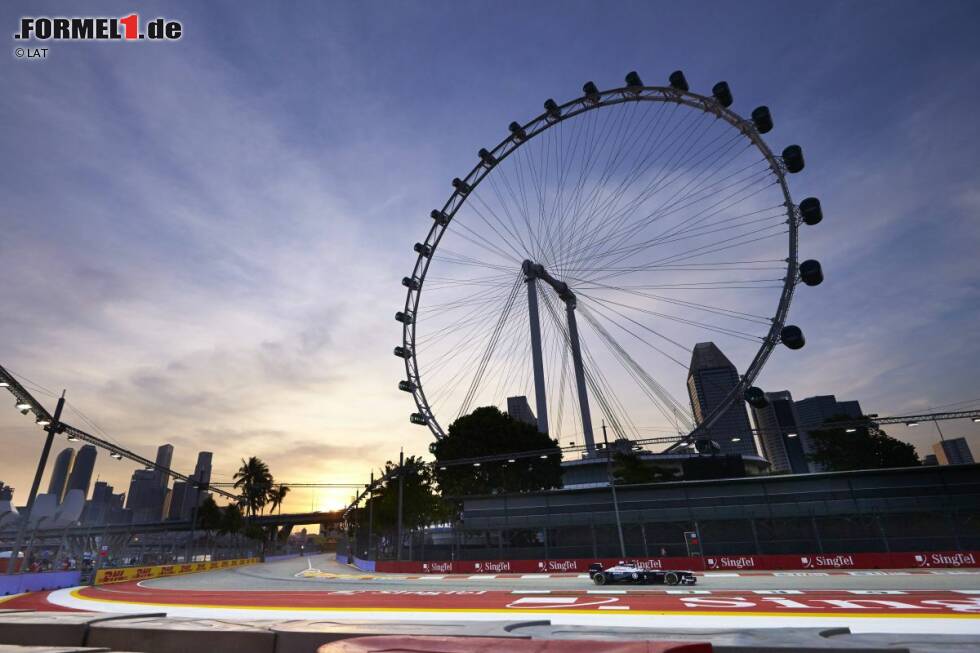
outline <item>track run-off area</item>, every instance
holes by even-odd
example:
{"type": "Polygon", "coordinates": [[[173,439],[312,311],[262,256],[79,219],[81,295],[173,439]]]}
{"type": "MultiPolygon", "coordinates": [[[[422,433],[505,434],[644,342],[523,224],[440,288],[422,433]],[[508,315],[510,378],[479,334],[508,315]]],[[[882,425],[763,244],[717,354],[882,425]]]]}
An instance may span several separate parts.
{"type": "MultiPolygon", "coordinates": [[[[189,575],[52,591],[43,597],[52,608],[121,613],[166,613],[171,616],[245,619],[249,620],[329,618],[335,620],[451,621],[548,619],[555,624],[664,628],[848,627],[853,632],[980,634],[980,569],[788,572],[699,572],[696,587],[678,587],[618,585],[597,587],[583,574],[416,575],[365,573],[334,561],[331,556],[321,555],[189,575]]],[[[1,607],[15,608],[29,597],[16,597],[1,607]]],[[[40,596],[30,595],[34,610],[40,596]]]]}

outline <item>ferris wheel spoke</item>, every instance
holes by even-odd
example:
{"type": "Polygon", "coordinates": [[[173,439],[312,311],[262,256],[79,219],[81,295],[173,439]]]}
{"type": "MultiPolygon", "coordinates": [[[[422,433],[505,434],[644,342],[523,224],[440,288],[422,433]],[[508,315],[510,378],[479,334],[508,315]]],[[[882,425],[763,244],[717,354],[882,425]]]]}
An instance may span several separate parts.
{"type": "MultiPolygon", "coordinates": [[[[572,217],[575,232],[580,239],[582,234],[578,233],[577,225],[580,219],[588,220],[597,214],[597,207],[603,200],[603,191],[606,184],[620,164],[625,158],[628,151],[623,148],[629,139],[630,130],[628,128],[629,119],[624,112],[618,125],[615,145],[610,150],[604,166],[585,201],[578,206],[572,217]]],[[[635,141],[631,144],[636,147],[635,141]]]]}
{"type": "Polygon", "coordinates": [[[471,197],[482,205],[487,213],[489,213],[507,234],[506,238],[490,221],[476,205],[472,205],[472,210],[496,236],[510,248],[517,260],[523,260],[527,254],[520,237],[517,234],[510,232],[506,225],[496,213],[479,195],[476,191],[472,191],[471,197]]]}
{"type": "Polygon", "coordinates": [[[606,284],[597,284],[593,286],[583,285],[580,290],[609,290],[632,295],[642,298],[655,300],[661,302],[693,309],[725,317],[767,326],[771,325],[771,318],[708,304],[678,299],[646,292],[634,287],[614,286],[606,284]]]}
{"type": "MultiPolygon", "coordinates": [[[[669,172],[677,157],[681,152],[685,140],[695,129],[699,124],[697,117],[687,119],[688,125],[674,130],[674,137],[648,166],[652,166],[664,155],[669,154],[667,161],[663,164],[663,170],[650,181],[644,191],[639,195],[647,197],[663,187],[669,186],[672,181],[669,172]]],[[[595,207],[590,216],[603,218],[594,221],[596,228],[582,240],[583,246],[579,249],[586,251],[595,244],[602,234],[611,233],[611,229],[617,228],[618,224],[614,217],[616,204],[620,196],[628,189],[630,184],[626,184],[616,192],[612,193],[609,200],[612,204],[613,210],[606,211],[604,215],[601,207],[595,207]]],[[[692,142],[688,143],[687,153],[697,144],[701,137],[692,142]]],[[[597,187],[605,183],[606,179],[600,178],[597,187]]]]}
{"type": "Polygon", "coordinates": [[[513,268],[509,265],[495,264],[487,262],[468,256],[456,253],[448,249],[440,248],[440,263],[445,263],[468,267],[477,267],[491,270],[504,271],[511,271],[513,268]]]}
{"type": "Polygon", "coordinates": [[[494,254],[506,260],[509,260],[515,263],[519,263],[520,259],[516,258],[505,250],[491,243],[486,243],[482,236],[463,223],[457,225],[459,229],[455,233],[456,236],[478,247],[494,254]],[[463,230],[472,235],[468,236],[459,230],[463,230]]]}
{"type": "MultiPolygon", "coordinates": [[[[672,201],[676,203],[676,191],[674,198],[662,201],[658,208],[646,213],[624,228],[623,223],[634,215],[648,200],[652,200],[658,192],[665,191],[675,181],[680,180],[680,175],[684,168],[682,168],[675,173],[674,178],[656,178],[627,209],[617,216],[611,216],[608,220],[604,220],[601,224],[611,224],[604,234],[611,242],[610,247],[616,247],[635,235],[645,227],[668,216],[671,212],[665,212],[664,208],[669,208],[672,201]],[[619,235],[614,237],[618,230],[619,235]]],[[[714,157],[720,159],[725,156],[738,156],[739,152],[736,147],[739,141],[735,138],[729,141],[725,150],[714,157]]],[[[718,171],[731,163],[732,159],[728,158],[718,165],[718,171]]],[[[702,163],[710,157],[706,155],[697,163],[702,163]]],[[[599,254],[593,254],[593,258],[598,258],[599,254]]],[[[695,191],[702,187],[695,185],[695,191]]],[[[687,164],[686,159],[683,164],[687,164]]]]}
{"type": "MultiPolygon", "coordinates": [[[[771,209],[769,214],[762,217],[739,221],[744,215],[734,216],[717,221],[711,224],[714,228],[709,228],[702,223],[701,230],[697,231],[697,227],[691,227],[691,231],[672,233],[671,237],[661,236],[631,245],[625,248],[604,253],[595,257],[590,263],[594,265],[617,265],[629,260],[633,254],[641,251],[645,252],[656,247],[661,247],[682,241],[695,239],[714,234],[718,234],[745,227],[751,227],[748,233],[754,233],[764,228],[764,223],[775,223],[768,226],[780,226],[785,223],[786,216],[782,210],[773,213],[771,209]]],[[[626,267],[632,269],[645,268],[649,269],[656,266],[647,266],[641,263],[634,263],[626,267]]],[[[750,212],[751,215],[759,212],[750,212]]]]}
{"type": "MultiPolygon", "coordinates": [[[[760,342],[764,338],[753,334],[678,316],[641,308],[607,299],[603,299],[590,295],[585,295],[605,308],[638,326],[675,344],[679,344],[671,339],[630,317],[613,307],[617,306],[629,309],[661,319],[697,327],[704,330],[753,342],[760,342]]],[[[689,349],[680,344],[683,349],[689,349]]]]}
{"type": "MultiPolygon", "coordinates": [[[[480,337],[468,339],[476,346],[468,348],[458,347],[459,351],[468,353],[455,373],[441,384],[439,390],[433,396],[432,405],[439,404],[460,390],[467,374],[475,370],[479,371],[479,364],[486,355],[486,351],[493,348],[495,339],[500,334],[496,330],[484,333],[480,337]]],[[[505,313],[512,304],[505,304],[504,308],[499,312],[497,324],[506,321],[505,313]]],[[[467,387],[472,387],[473,380],[467,387]]]]}
{"type": "Polygon", "coordinates": [[[598,176],[599,180],[605,178],[615,159],[629,133],[626,127],[626,115],[630,110],[621,106],[615,109],[616,117],[606,123],[604,131],[595,139],[602,144],[591,153],[588,167],[584,170],[577,193],[577,199],[574,209],[570,211],[571,227],[566,231],[576,234],[579,230],[579,219],[596,200],[601,190],[601,185],[596,183],[592,184],[590,192],[583,197],[582,192],[596,167],[603,158],[603,153],[606,152],[604,159],[605,163],[598,176]],[[610,138],[606,138],[606,134],[615,134],[610,138]]]}
{"type": "MultiPolygon", "coordinates": [[[[713,242],[694,246],[686,250],[666,256],[662,256],[650,261],[633,263],[632,266],[643,267],[649,269],[664,265],[670,265],[685,261],[695,261],[702,256],[754,244],[775,236],[787,233],[783,223],[775,225],[745,233],[739,234],[713,242]]],[[[637,251],[631,251],[609,261],[597,261],[597,265],[617,265],[629,259],[637,251]]],[[[617,275],[608,274],[591,279],[595,281],[601,281],[617,275]]]]}
{"type": "MultiPolygon", "coordinates": [[[[508,231],[513,234],[519,243],[520,248],[525,254],[525,256],[530,255],[532,251],[531,241],[525,238],[526,232],[520,227],[515,219],[510,207],[509,203],[504,197],[500,190],[500,184],[506,185],[510,196],[514,203],[515,209],[520,213],[520,206],[505,176],[505,171],[501,170],[500,175],[489,175],[487,178],[501,211],[503,212],[507,219],[509,227],[508,231]],[[497,176],[502,177],[502,181],[498,181],[497,176]]],[[[524,219],[524,225],[528,226],[528,221],[524,219]]],[[[523,212],[520,217],[523,218],[523,212]]]]}
{"type": "Polygon", "coordinates": [[[643,393],[648,397],[658,410],[674,427],[677,432],[690,432],[694,425],[693,420],[683,405],[678,401],[639,364],[615,339],[602,325],[589,310],[585,309],[583,315],[601,341],[637,384],[643,393]]]}
{"type": "MultiPolygon", "coordinates": [[[[767,168],[762,170],[760,175],[758,171],[751,173],[744,178],[730,183],[728,187],[716,188],[706,179],[683,195],[676,196],[653,211],[641,217],[628,227],[622,230],[622,234],[611,240],[610,247],[614,249],[637,234],[644,228],[667,217],[680,212],[710,198],[714,195],[725,190],[730,187],[738,186],[740,190],[744,188],[744,183],[758,175],[764,177],[771,172],[767,168]],[[693,198],[696,193],[703,193],[702,197],[693,198]]],[[[704,215],[706,210],[702,209],[661,233],[668,233],[680,229],[686,224],[699,222],[699,217],[704,215]]],[[[758,162],[747,165],[746,169],[757,166],[758,162]]],[[[629,212],[631,216],[639,205],[629,212]]],[[[720,208],[718,213],[729,207],[720,208]]],[[[714,215],[708,212],[707,217],[714,215]]],[[[718,180],[715,184],[725,180],[718,180]]],[[[741,171],[736,171],[733,175],[741,171]]]]}
{"type": "Polygon", "coordinates": [[[513,284],[513,289],[502,311],[499,319],[487,343],[486,348],[474,372],[471,383],[456,418],[466,413],[474,395],[478,390],[487,366],[499,341],[500,334],[514,305],[521,283],[520,277],[513,284]]]}

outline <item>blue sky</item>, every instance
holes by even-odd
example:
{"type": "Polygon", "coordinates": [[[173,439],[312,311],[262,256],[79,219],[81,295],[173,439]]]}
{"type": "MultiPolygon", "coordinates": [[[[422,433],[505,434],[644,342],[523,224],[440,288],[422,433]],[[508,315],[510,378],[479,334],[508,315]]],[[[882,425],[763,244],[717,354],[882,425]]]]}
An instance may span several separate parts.
{"type": "MultiPolygon", "coordinates": [[[[477,149],[500,141],[509,122],[537,115],[545,98],[570,99],[587,79],[612,88],[634,68],[652,85],[682,67],[695,91],[727,79],[740,114],[768,103],[778,126],[768,138],[776,149],[795,141],[805,147],[808,168],[792,181],[794,197],[820,196],[825,222],[803,233],[801,255],[821,259],[828,281],[798,294],[789,315],[807,332],[808,346],[799,352],[777,349],[759,381],[767,389],[788,388],[798,397],[829,393],[859,399],[867,411],[896,415],[980,397],[980,262],[980,137],[975,116],[980,93],[980,49],[974,33],[980,10],[971,2],[739,3],[520,2],[197,3],[139,3],[141,16],[181,20],[185,35],[178,43],[50,43],[46,61],[30,61],[2,57],[5,91],[0,101],[0,135],[6,166],[0,181],[0,252],[5,278],[0,290],[2,364],[51,390],[66,388],[73,404],[120,441],[147,453],[164,440],[176,444],[175,464],[191,467],[197,449],[213,449],[218,474],[231,474],[239,457],[255,454],[268,459],[276,475],[294,480],[360,481],[402,447],[422,454],[430,436],[405,421],[412,402],[394,388],[403,371],[389,352],[400,336],[391,315],[404,300],[398,281],[413,263],[411,244],[425,235],[429,210],[445,201],[451,179],[472,167],[477,149]]],[[[0,412],[0,438],[8,452],[0,479],[26,491],[42,434],[11,408],[0,412]]],[[[59,14],[59,4],[9,2],[0,7],[0,24],[12,34],[21,15],[59,14]]],[[[71,6],[74,14],[125,16],[134,4],[97,2],[71,6]]],[[[123,487],[132,469],[103,459],[98,473],[123,487]]],[[[976,424],[952,423],[946,435],[966,435],[979,450],[976,424]]],[[[898,431],[921,447],[936,434],[898,431]]],[[[344,493],[314,497],[314,503],[339,503],[344,493]]]]}

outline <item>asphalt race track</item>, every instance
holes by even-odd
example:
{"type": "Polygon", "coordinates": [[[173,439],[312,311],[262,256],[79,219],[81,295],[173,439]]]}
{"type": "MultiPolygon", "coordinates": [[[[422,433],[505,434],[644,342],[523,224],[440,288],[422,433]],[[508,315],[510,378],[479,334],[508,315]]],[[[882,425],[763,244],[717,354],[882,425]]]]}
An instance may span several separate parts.
{"type": "MultiPolygon", "coordinates": [[[[405,621],[549,619],[556,624],[690,628],[850,627],[853,632],[899,632],[980,634],[980,570],[841,571],[837,572],[705,572],[694,587],[635,586],[621,585],[597,587],[583,574],[554,574],[440,575],[368,574],[335,562],[331,556],[323,555],[211,572],[50,592],[46,600],[61,608],[114,612],[165,612],[169,615],[242,619],[306,619],[328,616],[335,620],[376,619],[405,621]]],[[[15,599],[3,607],[17,607],[15,599]]]]}

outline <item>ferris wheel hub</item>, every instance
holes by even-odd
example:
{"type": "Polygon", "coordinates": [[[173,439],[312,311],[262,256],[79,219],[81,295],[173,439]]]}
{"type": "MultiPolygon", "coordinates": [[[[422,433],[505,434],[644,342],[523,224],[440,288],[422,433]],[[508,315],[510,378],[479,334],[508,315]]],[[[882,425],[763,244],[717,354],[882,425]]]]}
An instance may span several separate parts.
{"type": "Polygon", "coordinates": [[[554,277],[545,269],[543,265],[535,263],[529,260],[525,260],[522,265],[522,272],[525,276],[525,280],[528,281],[539,279],[543,281],[553,288],[560,298],[571,308],[576,307],[576,296],[571,290],[567,283],[559,280],[554,277]]]}

